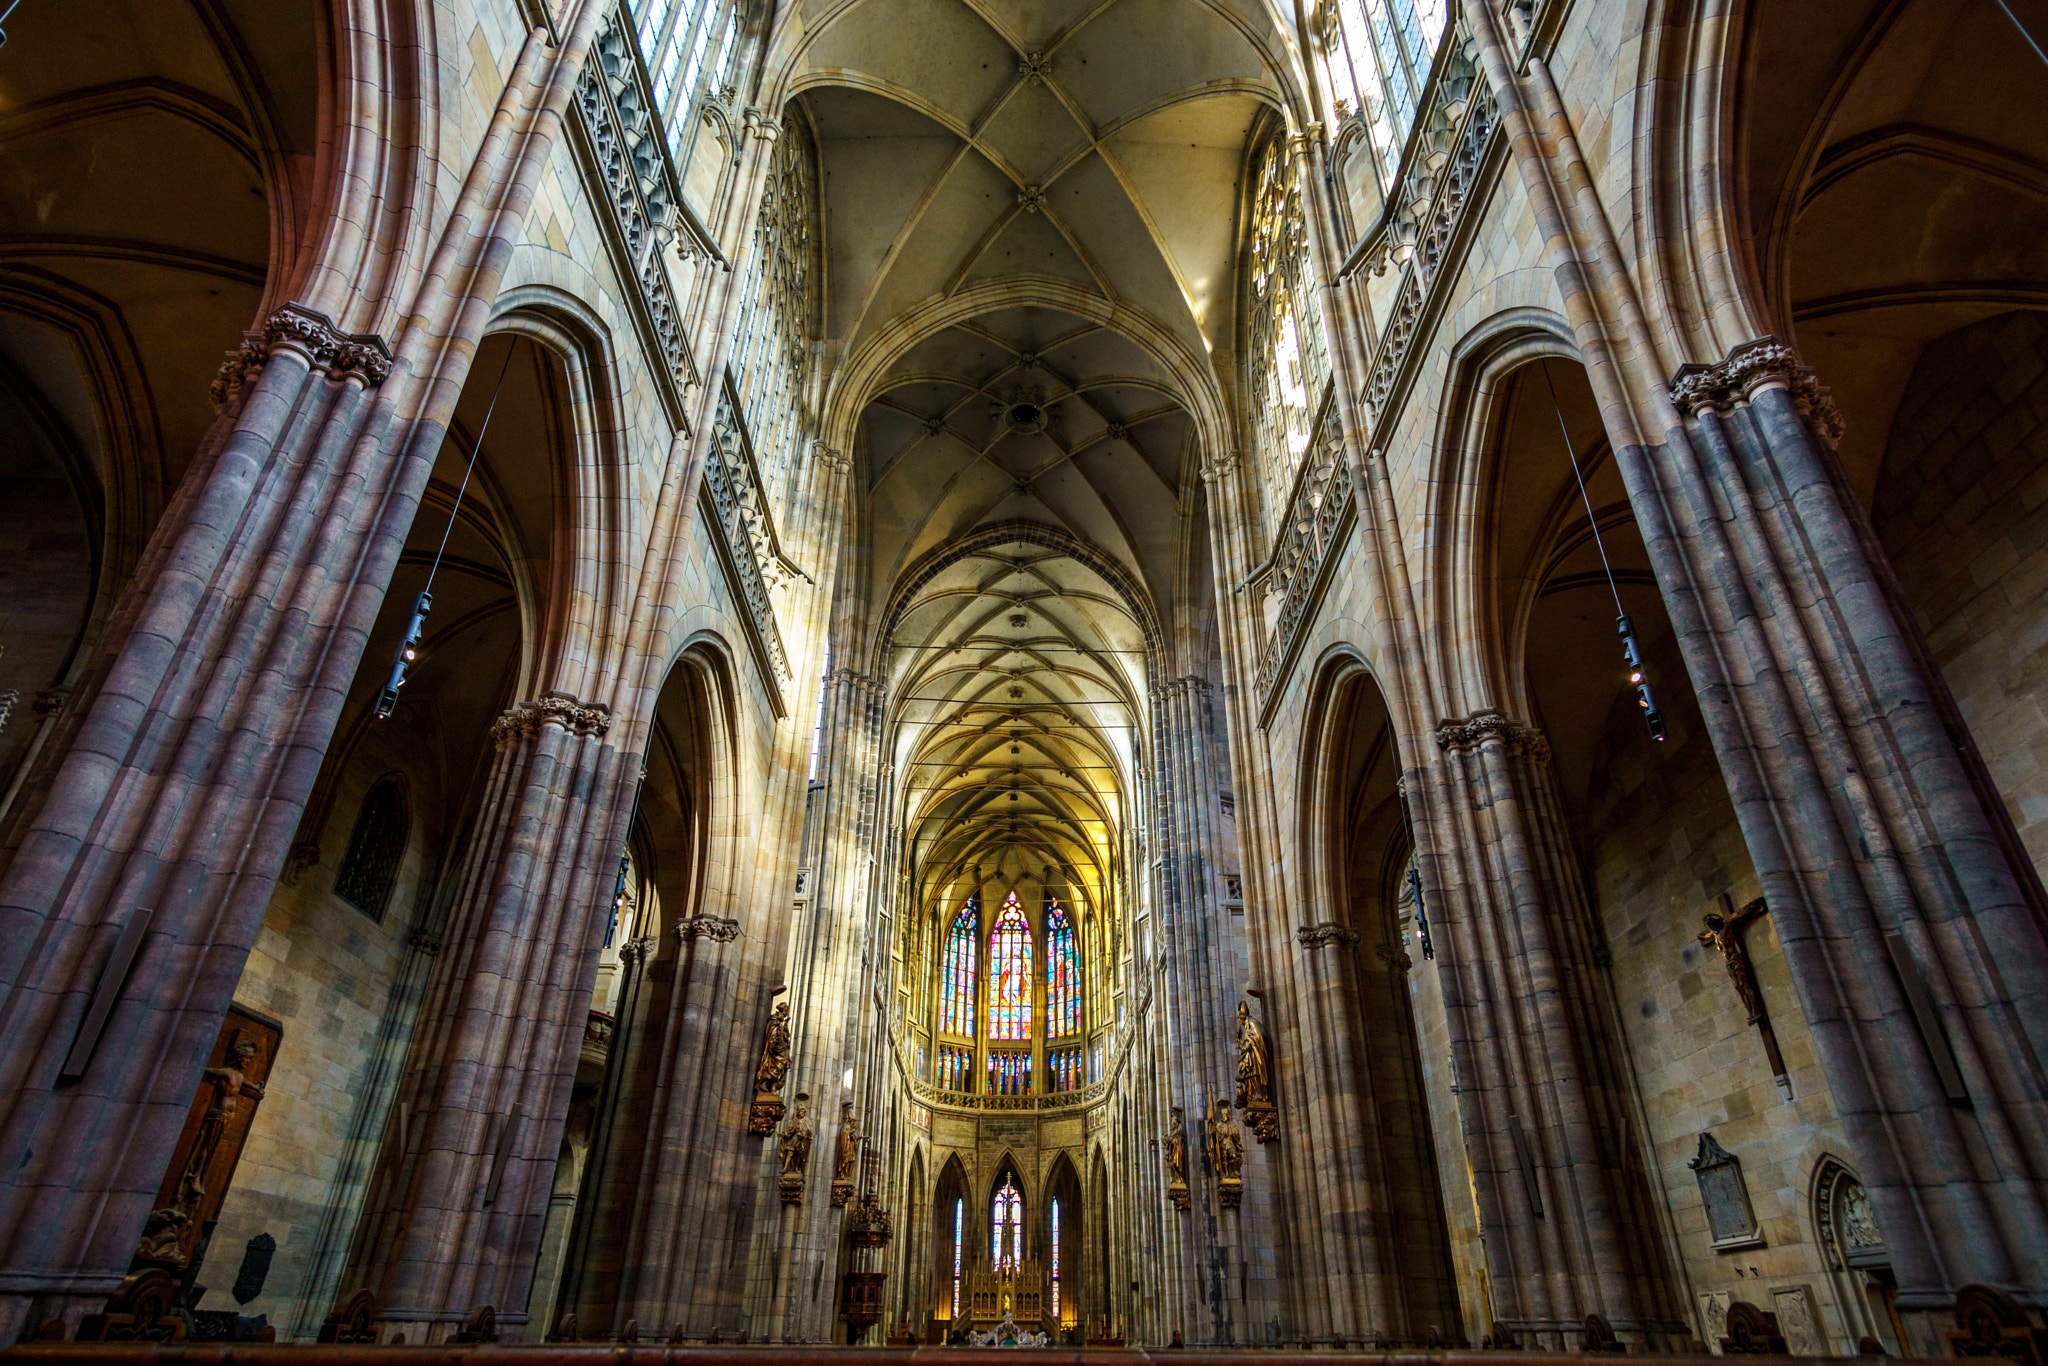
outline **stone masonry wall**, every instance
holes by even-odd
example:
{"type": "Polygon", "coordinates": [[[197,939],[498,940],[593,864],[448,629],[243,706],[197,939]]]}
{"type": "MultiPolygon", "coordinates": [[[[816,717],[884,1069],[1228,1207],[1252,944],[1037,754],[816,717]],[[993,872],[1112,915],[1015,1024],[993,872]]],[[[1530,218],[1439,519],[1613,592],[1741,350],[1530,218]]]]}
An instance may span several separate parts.
{"type": "Polygon", "coordinates": [[[2048,378],[2048,313],[2016,310],[1965,328],[1927,346],[1895,415],[1872,512],[1878,535],[2037,870],[2048,869],[2048,628],[2048,378]]]}

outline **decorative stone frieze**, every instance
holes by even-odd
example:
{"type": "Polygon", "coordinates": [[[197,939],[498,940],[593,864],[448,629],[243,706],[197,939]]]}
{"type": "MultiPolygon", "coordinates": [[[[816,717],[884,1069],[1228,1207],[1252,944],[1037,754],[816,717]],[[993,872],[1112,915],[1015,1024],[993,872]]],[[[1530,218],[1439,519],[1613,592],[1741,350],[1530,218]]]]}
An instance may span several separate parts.
{"type": "Polygon", "coordinates": [[[708,938],[716,942],[732,942],[740,936],[740,926],[738,920],[702,915],[683,919],[677,926],[677,932],[680,939],[686,943],[692,940],[708,938]]]}
{"type": "Polygon", "coordinates": [[[490,736],[496,746],[534,733],[543,726],[553,724],[580,736],[602,736],[609,728],[611,717],[609,710],[602,705],[582,703],[569,694],[549,691],[534,701],[518,704],[502,713],[492,725],[490,736]]]}
{"type": "Polygon", "coordinates": [[[713,437],[705,462],[704,486],[739,580],[738,587],[748,607],[762,649],[777,678],[788,681],[793,675],[781,639],[770,594],[779,578],[783,561],[776,543],[772,518],[761,490],[737,396],[729,382],[722,386],[713,422],[713,437]]]}
{"type": "Polygon", "coordinates": [[[1435,733],[1436,744],[1446,753],[1468,754],[1491,742],[1500,743],[1511,752],[1526,754],[1535,763],[1546,764],[1551,756],[1548,742],[1537,728],[1489,710],[1480,712],[1461,720],[1447,720],[1440,723],[1435,733]]]}
{"type": "Polygon", "coordinates": [[[1759,389],[1772,382],[1785,385],[1803,419],[1820,439],[1832,446],[1843,432],[1843,420],[1828,391],[1820,385],[1811,369],[1800,364],[1795,352],[1772,337],[1764,337],[1734,347],[1723,361],[1715,364],[1689,364],[1680,368],[1668,386],[1673,402],[1683,416],[1694,417],[1703,411],[1723,411],[1751,400],[1759,389]]]}
{"type": "Polygon", "coordinates": [[[1348,949],[1356,948],[1361,939],[1358,931],[1348,926],[1327,922],[1309,926],[1298,927],[1297,939],[1304,948],[1313,951],[1335,944],[1348,949]]]}
{"type": "Polygon", "coordinates": [[[1375,423],[1383,414],[1427,313],[1448,249],[1465,214],[1471,192],[1500,123],[1494,92],[1475,74],[1461,86],[1456,82],[1440,82],[1425,121],[1437,120],[1446,126],[1457,124],[1446,163],[1433,176],[1420,166],[1403,175],[1400,192],[1408,196],[1401,211],[1391,217],[1381,250],[1368,260],[1375,274],[1385,269],[1387,262],[1405,260],[1406,268],[1370,369],[1365,390],[1366,405],[1375,423]]]}
{"type": "Polygon", "coordinates": [[[637,302],[663,356],[676,398],[700,378],[660,249],[674,238],[681,197],[661,124],[634,47],[633,34],[615,11],[607,10],[578,81],[574,101],[604,182],[603,199],[628,256],[625,273],[638,281],[637,302]]]}
{"type": "Polygon", "coordinates": [[[1333,405],[1326,405],[1309,453],[1298,476],[1263,581],[1266,593],[1281,599],[1260,663],[1261,694],[1269,697],[1298,645],[1298,636],[1311,617],[1323,583],[1325,566],[1355,519],[1355,503],[1342,455],[1343,445],[1333,405]]]}
{"type": "Polygon", "coordinates": [[[388,373],[393,355],[382,338],[372,334],[346,334],[323,314],[294,303],[287,303],[274,312],[259,329],[245,333],[241,345],[227,354],[209,391],[216,408],[226,408],[277,350],[290,350],[301,356],[311,369],[337,379],[354,378],[370,388],[380,384],[388,373]]]}

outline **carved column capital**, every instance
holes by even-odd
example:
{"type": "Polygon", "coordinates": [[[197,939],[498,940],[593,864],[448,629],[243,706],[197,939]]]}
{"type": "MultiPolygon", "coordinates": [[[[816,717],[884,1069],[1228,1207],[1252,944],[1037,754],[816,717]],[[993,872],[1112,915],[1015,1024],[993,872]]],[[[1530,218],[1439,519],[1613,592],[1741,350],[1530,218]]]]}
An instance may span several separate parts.
{"type": "Polygon", "coordinates": [[[740,926],[738,920],[701,915],[681,920],[677,926],[678,938],[686,944],[693,939],[708,938],[716,942],[731,942],[740,936],[740,926]]]}
{"type": "Polygon", "coordinates": [[[279,307],[259,329],[244,334],[243,342],[227,355],[208,391],[216,407],[226,407],[270,357],[282,349],[299,354],[313,371],[323,372],[334,378],[354,378],[369,388],[380,384],[388,373],[393,355],[383,339],[373,334],[344,334],[324,315],[292,302],[279,307]]]}
{"type": "Polygon", "coordinates": [[[601,736],[607,732],[611,721],[609,709],[599,704],[583,704],[570,694],[549,691],[533,701],[518,704],[500,714],[491,727],[490,735],[494,744],[501,745],[537,732],[543,726],[553,724],[579,736],[601,736]]]}
{"type": "Polygon", "coordinates": [[[1537,727],[1513,720],[1496,711],[1485,710],[1463,719],[1441,721],[1435,733],[1436,744],[1446,753],[1470,754],[1489,743],[1499,743],[1511,753],[1522,753],[1537,764],[1548,764],[1551,747],[1537,727]]]}
{"type": "Polygon", "coordinates": [[[1314,925],[1298,927],[1297,939],[1304,948],[1313,951],[1334,943],[1348,949],[1355,948],[1360,941],[1360,933],[1351,927],[1335,923],[1327,922],[1314,925]]]}
{"type": "Polygon", "coordinates": [[[852,463],[845,453],[821,440],[813,440],[810,444],[811,456],[820,464],[835,471],[844,470],[852,463]]]}
{"type": "Polygon", "coordinates": [[[1739,403],[1752,401],[1757,392],[1775,383],[1787,389],[1801,415],[1819,438],[1833,446],[1843,430],[1842,418],[1827,390],[1818,383],[1811,368],[1801,365],[1795,352],[1772,337],[1763,337],[1734,347],[1722,361],[1712,364],[1689,364],[1681,367],[1668,386],[1672,399],[1682,416],[1693,417],[1704,411],[1723,411],[1739,403]]]}

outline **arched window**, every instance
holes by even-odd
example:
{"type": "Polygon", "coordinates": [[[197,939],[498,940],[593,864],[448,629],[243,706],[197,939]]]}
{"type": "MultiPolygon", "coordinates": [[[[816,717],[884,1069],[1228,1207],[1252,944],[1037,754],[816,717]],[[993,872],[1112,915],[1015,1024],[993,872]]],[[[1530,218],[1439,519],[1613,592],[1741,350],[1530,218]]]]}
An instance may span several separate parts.
{"type": "Polygon", "coordinates": [[[348,846],[337,873],[333,888],[336,895],[377,921],[382,921],[406,843],[408,823],[403,795],[395,778],[387,776],[373,785],[363,801],[348,846]]]}
{"type": "Polygon", "coordinates": [[[991,1260],[995,1269],[1017,1269],[1022,1265],[1022,1200],[1012,1178],[1006,1177],[1003,1186],[996,1192],[991,1209],[991,1260]]]}
{"type": "Polygon", "coordinates": [[[962,1269],[962,1253],[964,1245],[964,1199],[957,1199],[955,1203],[953,1237],[953,1258],[952,1319],[958,1320],[961,1313],[962,1269]]]}
{"type": "Polygon", "coordinates": [[[978,897],[971,897],[955,917],[946,940],[941,966],[939,1027],[942,1032],[971,1037],[974,1027],[978,926],[978,897]]]}
{"type": "Polygon", "coordinates": [[[1256,466],[1269,531],[1276,531],[1297,473],[1316,438],[1315,420],[1329,372],[1321,314],[1312,285],[1305,218],[1292,160],[1283,139],[1275,136],[1266,143],[1255,173],[1246,286],[1246,374],[1256,466]]]}
{"type": "Polygon", "coordinates": [[[1049,1038],[1080,1033],[1082,1027],[1080,971],[1073,922],[1056,900],[1048,896],[1047,929],[1047,1034],[1049,1038]]]}
{"type": "Polygon", "coordinates": [[[1060,1228],[1060,1201],[1055,1197],[1050,1202],[1050,1244],[1049,1251],[1050,1273],[1050,1306],[1054,1320],[1058,1321],[1060,1310],[1060,1279],[1061,1275],[1060,1254],[1061,1235],[1060,1228]]]}
{"type": "Polygon", "coordinates": [[[991,991],[988,1010],[988,1035],[991,1040],[1009,1041],[1029,1039],[1031,1030],[1032,1000],[1032,948],[1030,927],[1014,890],[1006,898],[990,933],[991,991]]]}

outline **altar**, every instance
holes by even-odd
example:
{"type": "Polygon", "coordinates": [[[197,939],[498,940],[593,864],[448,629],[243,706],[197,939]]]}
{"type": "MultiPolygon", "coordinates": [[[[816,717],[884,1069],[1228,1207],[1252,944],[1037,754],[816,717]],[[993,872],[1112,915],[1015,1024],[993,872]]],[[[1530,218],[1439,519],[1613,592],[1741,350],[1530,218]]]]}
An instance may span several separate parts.
{"type": "Polygon", "coordinates": [[[1035,1260],[1026,1260],[1021,1266],[972,1269],[968,1277],[967,1321],[975,1328],[984,1328],[997,1324],[1007,1318],[1021,1324],[1038,1325],[1043,1318],[1042,1300],[1044,1281],[1043,1267],[1035,1260]]]}

